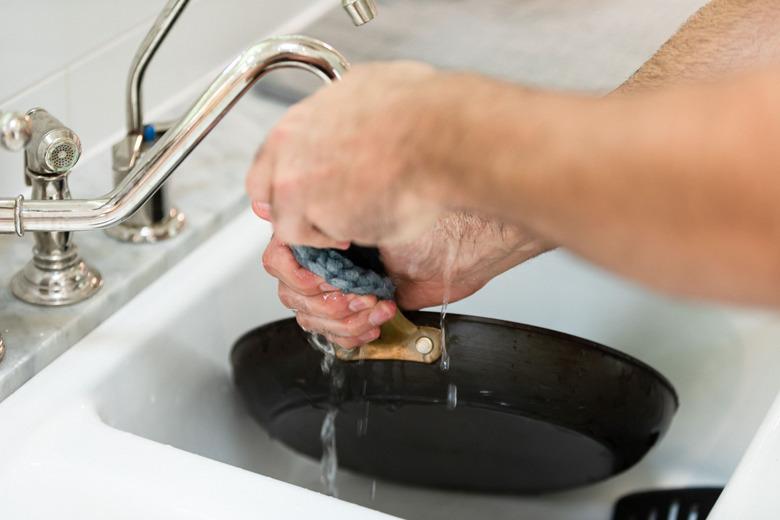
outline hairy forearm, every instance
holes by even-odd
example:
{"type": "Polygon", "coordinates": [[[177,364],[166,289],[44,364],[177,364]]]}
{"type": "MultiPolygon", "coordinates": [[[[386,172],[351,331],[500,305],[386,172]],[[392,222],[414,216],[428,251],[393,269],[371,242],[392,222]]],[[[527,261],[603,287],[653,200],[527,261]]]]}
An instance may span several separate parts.
{"type": "MultiPolygon", "coordinates": [[[[693,128],[696,122],[681,126],[678,117],[692,107],[678,95],[670,96],[664,111],[656,112],[655,98],[611,107],[587,107],[587,99],[566,99],[502,88],[507,105],[517,96],[523,98],[514,123],[522,122],[523,129],[494,126],[511,111],[488,93],[479,113],[492,105],[497,108],[487,119],[487,138],[475,151],[479,157],[491,156],[489,148],[513,135],[552,164],[537,164],[525,157],[524,171],[535,168],[545,173],[543,178],[564,184],[557,198],[546,183],[539,183],[534,199],[548,203],[547,211],[559,217],[560,232],[536,210],[538,231],[548,239],[537,251],[550,250],[553,239],[608,267],[672,292],[754,302],[777,302],[761,288],[776,280],[773,203],[765,203],[760,225],[736,231],[745,213],[762,214],[748,207],[755,197],[742,182],[746,178],[760,183],[760,172],[749,168],[757,149],[739,149],[736,144],[757,127],[750,116],[756,106],[737,106],[717,123],[710,121],[710,114],[733,102],[727,88],[710,96],[710,105],[700,104],[698,111],[704,130],[693,128]],[[721,163],[708,152],[706,130],[714,130],[710,125],[732,126],[731,143],[721,151],[727,155],[721,163]],[[593,163],[589,174],[556,175],[555,171],[593,163]],[[583,154],[578,165],[572,145],[585,135],[599,142],[578,147],[583,154]],[[602,115],[574,116],[583,112],[608,112],[615,127],[611,138],[602,115]],[[664,157],[673,164],[657,165],[641,156],[643,147],[652,158],[664,157]],[[543,123],[534,128],[534,121],[556,121],[556,130],[539,131],[543,123]],[[629,146],[627,137],[647,138],[643,145],[629,146]],[[705,165],[708,157],[721,173],[711,175],[705,165]],[[614,150],[597,151],[599,144],[614,145],[614,150]],[[697,156],[693,147],[696,134],[701,147],[697,156]],[[592,191],[603,196],[592,199],[584,198],[592,191]],[[629,149],[622,166],[618,159],[629,149]],[[628,216],[640,213],[640,221],[628,216]]],[[[765,67],[780,62],[780,7],[775,0],[714,0],[689,19],[679,32],[612,95],[634,94],[702,80],[710,82],[741,71],[765,67]]],[[[525,214],[511,191],[497,190],[511,195],[503,205],[514,218],[527,224],[534,201],[527,201],[525,214]]],[[[755,80],[735,94],[745,102],[751,88],[760,91],[763,80],[755,80]]],[[[504,178],[514,177],[514,149],[506,159],[504,178]]],[[[473,236],[492,243],[500,234],[473,232],[473,236]]],[[[508,215],[481,218],[489,227],[508,215]]],[[[522,229],[512,224],[503,224],[511,231],[522,229]]],[[[764,175],[771,175],[771,166],[764,165],[764,175]]],[[[456,135],[455,142],[471,140],[456,135]]],[[[448,221],[455,230],[457,219],[448,221]]],[[[698,91],[686,94],[696,99],[698,91]]],[[[486,183],[480,181],[473,192],[486,183]]]]}
{"type": "MultiPolygon", "coordinates": [[[[613,95],[647,91],[688,81],[712,80],[739,71],[780,61],[780,10],[777,0],[713,0],[693,15],[669,41],[630,78],[614,91],[613,95]]],[[[508,234],[527,233],[513,225],[474,215],[464,215],[486,227],[503,226],[508,234]]],[[[494,241],[501,235],[494,233],[484,233],[475,226],[468,226],[465,232],[477,240],[494,241]]],[[[442,225],[462,234],[461,215],[443,219],[442,225]]],[[[553,248],[553,244],[539,242],[539,253],[553,248]]],[[[503,243],[512,244],[511,236],[503,243]]]]}
{"type": "Polygon", "coordinates": [[[441,150],[449,176],[443,182],[450,187],[447,200],[459,207],[492,209],[495,218],[517,223],[599,264],[660,289],[682,294],[754,303],[780,304],[775,286],[780,282],[780,214],[775,195],[780,192],[780,146],[780,93],[776,92],[780,74],[769,71],[718,84],[680,87],[663,91],[602,99],[535,92],[470,76],[457,78],[458,86],[484,104],[478,111],[471,102],[457,113],[458,122],[450,132],[448,150],[465,150],[455,155],[441,150]]]}
{"type": "Polygon", "coordinates": [[[760,68],[780,61],[780,5],[776,0],[713,0],[692,16],[680,30],[646,63],[627,81],[617,90],[624,92],[667,87],[673,83],[718,79],[727,74],[752,68],[760,68]]]}
{"type": "Polygon", "coordinates": [[[445,146],[438,151],[457,185],[449,194],[449,201],[494,209],[494,218],[523,224],[551,242],[558,243],[602,265],[665,290],[681,294],[759,303],[780,304],[773,288],[780,281],[779,218],[772,195],[780,186],[774,177],[780,162],[773,149],[780,138],[780,114],[771,65],[780,61],[780,5],[774,0],[715,0],[694,15],[676,35],[631,78],[605,100],[527,91],[514,86],[461,77],[454,81],[463,96],[473,99],[458,111],[461,123],[442,133],[445,146]],[[669,86],[697,82],[718,83],[718,78],[768,68],[733,83],[668,90],[669,86]],[[452,148],[464,151],[452,156],[452,148]]]}

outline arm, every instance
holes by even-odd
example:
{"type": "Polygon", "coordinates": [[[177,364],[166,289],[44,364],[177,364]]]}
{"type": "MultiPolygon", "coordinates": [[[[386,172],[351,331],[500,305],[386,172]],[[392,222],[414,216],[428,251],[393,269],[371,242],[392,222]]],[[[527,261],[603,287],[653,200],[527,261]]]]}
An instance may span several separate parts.
{"type": "Polygon", "coordinates": [[[496,216],[527,225],[534,231],[601,265],[661,289],[681,294],[759,304],[780,304],[775,287],[780,281],[780,210],[775,196],[780,192],[780,96],[777,70],[773,65],[780,50],[776,28],[780,14],[780,5],[768,0],[738,1],[716,1],[701,10],[660,52],[621,88],[627,95],[604,100],[530,92],[514,87],[468,78],[453,80],[475,96],[491,101],[493,113],[464,111],[462,125],[473,130],[465,141],[474,144],[468,164],[448,164],[459,184],[468,177],[463,169],[485,168],[474,160],[478,151],[492,159],[490,193],[478,182],[456,191],[470,195],[460,200],[465,207],[497,206],[496,216]],[[711,79],[739,69],[757,69],[727,81],[640,94],[640,90],[658,87],[663,81],[685,83],[694,78],[711,79]],[[492,137],[513,135],[513,146],[485,154],[484,147],[492,137]],[[496,194],[511,194],[496,206],[496,194]],[[517,156],[525,160],[518,169],[517,156]]]}

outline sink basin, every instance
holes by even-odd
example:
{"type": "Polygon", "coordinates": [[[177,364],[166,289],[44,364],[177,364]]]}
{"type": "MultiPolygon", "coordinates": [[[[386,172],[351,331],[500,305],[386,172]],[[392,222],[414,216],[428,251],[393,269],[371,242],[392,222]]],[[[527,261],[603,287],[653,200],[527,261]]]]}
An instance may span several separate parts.
{"type": "Polygon", "coordinates": [[[624,493],[663,486],[723,485],[728,481],[780,387],[772,367],[780,366],[780,321],[772,315],[676,301],[647,292],[587,266],[564,253],[555,252],[506,273],[473,298],[450,306],[452,311],[524,322],[572,333],[623,350],[647,362],[670,378],[680,395],[681,407],[669,433],[639,465],[609,481],[565,493],[535,497],[454,493],[408,487],[342,471],[338,475],[339,500],[322,495],[319,462],[296,455],[267,436],[247,414],[231,383],[228,357],[233,341],[252,327],[291,315],[275,299],[275,282],[261,270],[260,257],[271,228],[246,211],[0,405],[0,516],[7,518],[299,518],[313,514],[321,518],[367,518],[386,514],[418,519],[503,518],[608,520],[613,502],[624,493]]]}

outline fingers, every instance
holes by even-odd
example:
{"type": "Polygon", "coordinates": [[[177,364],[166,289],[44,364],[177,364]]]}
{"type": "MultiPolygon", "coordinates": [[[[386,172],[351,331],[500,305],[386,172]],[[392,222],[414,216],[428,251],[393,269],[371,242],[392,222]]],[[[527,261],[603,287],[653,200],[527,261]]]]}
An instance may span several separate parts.
{"type": "Polygon", "coordinates": [[[342,338],[360,338],[368,333],[370,335],[379,330],[377,326],[370,323],[368,317],[371,311],[367,310],[351,315],[343,320],[334,320],[323,318],[300,312],[296,313],[296,319],[301,327],[306,331],[327,334],[342,338]]]}
{"type": "Polygon", "coordinates": [[[298,264],[289,248],[274,235],[263,256],[263,265],[267,272],[279,280],[279,298],[285,306],[296,311],[298,323],[306,330],[323,334],[330,340],[345,348],[358,347],[379,337],[380,331],[379,327],[393,317],[398,309],[393,301],[379,301],[372,295],[344,294],[328,284],[320,277],[303,268],[298,264]]]}
{"type": "Polygon", "coordinates": [[[380,326],[394,316],[397,307],[390,301],[381,301],[373,308],[354,313],[343,319],[330,319],[312,315],[305,312],[298,312],[296,318],[300,326],[307,331],[323,334],[330,340],[346,348],[353,348],[377,339],[380,334],[380,326]]]}
{"type": "Polygon", "coordinates": [[[315,296],[325,291],[331,291],[336,289],[328,286],[322,278],[300,266],[294,257],[290,249],[274,236],[263,254],[262,262],[265,269],[270,275],[276,278],[295,292],[307,296],[315,296]]]}
{"type": "Polygon", "coordinates": [[[278,292],[280,300],[287,308],[306,313],[314,316],[336,320],[344,319],[360,311],[373,308],[377,302],[376,297],[371,295],[361,296],[350,294],[344,294],[337,290],[325,292],[312,296],[307,296],[293,290],[282,282],[280,282],[278,292]]]}
{"type": "Polygon", "coordinates": [[[287,243],[310,246],[318,248],[328,248],[345,249],[349,247],[349,242],[341,241],[331,238],[324,234],[308,221],[302,217],[296,216],[289,216],[274,221],[274,228],[279,237],[287,243]]]}

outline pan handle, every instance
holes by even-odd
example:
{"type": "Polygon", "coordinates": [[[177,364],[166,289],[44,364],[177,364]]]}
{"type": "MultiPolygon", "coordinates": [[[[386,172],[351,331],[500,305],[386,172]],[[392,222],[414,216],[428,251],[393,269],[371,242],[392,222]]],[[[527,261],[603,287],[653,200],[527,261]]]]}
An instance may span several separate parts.
{"type": "MultiPolygon", "coordinates": [[[[291,246],[294,256],[300,265],[323,278],[328,283],[346,293],[364,294],[373,294],[382,299],[393,299],[395,287],[387,275],[377,249],[352,245],[346,252],[333,249],[320,249],[303,246],[291,246]]],[[[344,361],[373,360],[393,360],[423,363],[433,363],[439,359],[442,353],[440,329],[432,327],[419,327],[410,321],[398,310],[395,316],[381,327],[381,335],[377,340],[355,349],[335,348],[336,357],[344,361]]]]}

